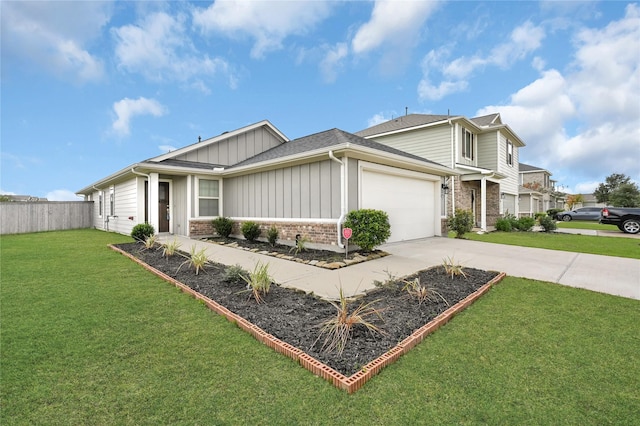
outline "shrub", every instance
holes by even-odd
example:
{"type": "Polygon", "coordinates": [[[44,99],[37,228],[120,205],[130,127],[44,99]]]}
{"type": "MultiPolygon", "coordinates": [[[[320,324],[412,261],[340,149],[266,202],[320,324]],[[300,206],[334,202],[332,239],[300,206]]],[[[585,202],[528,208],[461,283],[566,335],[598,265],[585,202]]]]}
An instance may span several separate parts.
{"type": "Polygon", "coordinates": [[[277,228],[273,225],[268,229],[267,234],[267,239],[269,243],[272,247],[276,245],[279,235],[277,228]]]}
{"type": "Polygon", "coordinates": [[[237,264],[232,266],[228,266],[225,270],[223,278],[225,282],[234,283],[240,283],[244,281],[244,277],[248,276],[250,274],[239,265],[237,264]]]}
{"type": "Polygon", "coordinates": [[[455,215],[448,217],[448,228],[456,233],[456,238],[463,238],[465,233],[470,232],[473,228],[474,224],[473,215],[472,211],[466,210],[456,209],[455,215]]]}
{"type": "Polygon", "coordinates": [[[438,297],[448,306],[450,305],[443,296],[433,288],[431,288],[426,285],[421,283],[419,277],[409,281],[403,280],[405,284],[402,291],[406,291],[409,295],[409,296],[418,300],[420,305],[424,302],[428,300],[437,301],[438,297]]]}
{"type": "Polygon", "coordinates": [[[188,264],[195,269],[195,274],[198,275],[200,270],[205,271],[204,267],[209,264],[209,261],[204,248],[196,252],[196,246],[194,245],[191,249],[189,258],[183,262],[178,268],[177,273],[183,265],[188,264]]]}
{"type": "Polygon", "coordinates": [[[565,210],[557,208],[556,208],[551,209],[547,210],[546,214],[552,218],[555,218],[557,214],[565,210]]]}
{"type": "Polygon", "coordinates": [[[181,243],[176,240],[172,241],[172,242],[163,244],[163,256],[169,257],[174,255],[178,249],[181,245],[181,243]]]}
{"type": "MultiPolygon", "coordinates": [[[[544,213],[545,212],[538,212],[534,215],[536,223],[539,223],[540,219],[548,214],[544,213]]],[[[555,212],[554,214],[550,216],[553,217],[555,217],[555,212]]]]}
{"type": "Polygon", "coordinates": [[[242,275],[240,276],[247,284],[257,303],[260,303],[269,291],[272,281],[272,279],[268,272],[268,268],[269,264],[263,264],[259,261],[255,267],[253,272],[248,273],[248,276],[242,275]]]}
{"type": "Polygon", "coordinates": [[[149,237],[155,235],[155,230],[153,226],[148,223],[144,223],[142,224],[138,224],[134,226],[131,232],[131,237],[137,241],[141,241],[141,242],[145,241],[149,237]]]}
{"type": "Polygon", "coordinates": [[[241,227],[241,231],[246,240],[251,242],[255,241],[256,238],[260,236],[261,231],[258,224],[252,221],[248,221],[243,223],[241,227]]]}
{"type": "Polygon", "coordinates": [[[299,233],[296,237],[295,246],[294,246],[290,249],[290,253],[293,252],[295,256],[296,255],[307,250],[307,245],[310,241],[310,239],[306,236],[300,236],[299,233]]]}
{"type": "Polygon", "coordinates": [[[232,231],[233,226],[233,222],[231,219],[224,217],[218,217],[212,221],[213,226],[215,230],[218,235],[224,238],[228,238],[232,231]]]}
{"type": "Polygon", "coordinates": [[[456,262],[453,257],[448,257],[444,259],[442,265],[444,269],[446,274],[451,276],[452,280],[456,276],[462,276],[466,278],[467,276],[463,269],[462,265],[456,262]]]}
{"type": "Polygon", "coordinates": [[[556,221],[549,216],[545,216],[540,219],[540,225],[543,229],[545,232],[549,232],[553,231],[557,229],[556,221]]]}
{"type": "Polygon", "coordinates": [[[500,217],[496,222],[495,226],[497,231],[507,232],[511,232],[513,230],[511,222],[508,218],[504,217],[500,217]]]}
{"type": "Polygon", "coordinates": [[[524,216],[518,219],[518,228],[520,231],[524,231],[526,232],[531,230],[535,224],[535,219],[531,217],[525,216],[524,216]]]}
{"type": "Polygon", "coordinates": [[[376,325],[368,321],[369,317],[376,316],[381,320],[383,309],[378,309],[372,306],[380,300],[376,300],[368,303],[361,303],[356,309],[349,313],[349,304],[343,293],[342,287],[340,290],[340,299],[339,304],[332,301],[329,302],[336,308],[336,315],[323,323],[320,335],[316,341],[326,334],[325,340],[321,350],[329,352],[337,351],[338,355],[342,353],[352,333],[352,329],[359,324],[365,327],[371,332],[383,333],[376,325]]]}
{"type": "Polygon", "coordinates": [[[157,235],[152,235],[148,237],[143,241],[144,246],[144,250],[151,249],[153,249],[158,241],[158,239],[157,235]]]}
{"type": "Polygon", "coordinates": [[[384,244],[391,235],[389,220],[387,213],[381,210],[367,209],[362,209],[349,212],[345,220],[344,227],[352,228],[353,234],[351,241],[356,244],[364,251],[370,251],[379,245],[384,244]]]}

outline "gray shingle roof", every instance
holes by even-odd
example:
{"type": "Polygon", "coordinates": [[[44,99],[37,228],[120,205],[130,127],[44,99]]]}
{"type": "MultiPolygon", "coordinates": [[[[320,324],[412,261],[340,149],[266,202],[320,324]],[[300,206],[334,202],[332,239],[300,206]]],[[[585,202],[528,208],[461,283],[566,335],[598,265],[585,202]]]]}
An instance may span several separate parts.
{"type": "Polygon", "coordinates": [[[494,113],[485,116],[477,117],[471,119],[472,122],[481,127],[487,127],[493,125],[501,125],[502,123],[500,119],[500,113],[494,113]]]}
{"type": "Polygon", "coordinates": [[[519,163],[519,170],[520,172],[537,171],[545,171],[542,168],[526,164],[522,163],[519,163]]]}
{"type": "Polygon", "coordinates": [[[217,167],[224,167],[223,165],[219,165],[215,164],[181,160],[171,159],[167,159],[156,163],[158,164],[181,167],[201,169],[212,170],[217,167]]]}
{"type": "Polygon", "coordinates": [[[356,132],[355,135],[365,137],[377,134],[389,132],[423,125],[447,120],[447,119],[453,117],[445,115],[409,114],[409,115],[402,116],[363,130],[356,132]]]}
{"type": "Polygon", "coordinates": [[[380,151],[381,156],[385,153],[397,155],[429,164],[441,166],[440,164],[426,159],[364,138],[335,128],[330,130],[325,131],[300,138],[284,143],[227,168],[228,169],[249,165],[303,153],[315,150],[326,149],[346,144],[347,143],[380,151]]]}

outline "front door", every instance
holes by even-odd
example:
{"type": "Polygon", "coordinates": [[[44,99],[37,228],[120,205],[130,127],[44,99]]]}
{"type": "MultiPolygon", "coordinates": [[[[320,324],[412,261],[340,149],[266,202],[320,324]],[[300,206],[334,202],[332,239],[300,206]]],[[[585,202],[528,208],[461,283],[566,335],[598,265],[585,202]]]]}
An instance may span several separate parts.
{"type": "Polygon", "coordinates": [[[170,209],[169,190],[169,182],[159,182],[158,203],[158,212],[159,216],[158,220],[159,228],[158,232],[169,232],[170,209]]]}

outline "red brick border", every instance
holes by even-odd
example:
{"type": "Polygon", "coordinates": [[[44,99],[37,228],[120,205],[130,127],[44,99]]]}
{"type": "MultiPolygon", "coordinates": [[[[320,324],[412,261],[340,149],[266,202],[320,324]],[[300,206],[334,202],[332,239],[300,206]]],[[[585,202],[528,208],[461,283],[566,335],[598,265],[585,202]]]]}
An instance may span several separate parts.
{"type": "Polygon", "coordinates": [[[186,293],[203,302],[209,308],[252,335],[259,341],[278,352],[292,359],[314,374],[332,383],[335,387],[345,390],[351,394],[361,388],[367,381],[389,365],[408,352],[430,334],[445,324],[458,313],[468,307],[507,275],[503,272],[464,299],[448,309],[431,321],[418,329],[392,349],[367,364],[357,372],[348,377],[317,360],[299,349],[273,336],[209,298],[193,290],[189,287],[143,262],[134,256],[112,245],[108,245],[112,249],[120,253],[141,265],[146,269],[174,285],[186,293]]]}

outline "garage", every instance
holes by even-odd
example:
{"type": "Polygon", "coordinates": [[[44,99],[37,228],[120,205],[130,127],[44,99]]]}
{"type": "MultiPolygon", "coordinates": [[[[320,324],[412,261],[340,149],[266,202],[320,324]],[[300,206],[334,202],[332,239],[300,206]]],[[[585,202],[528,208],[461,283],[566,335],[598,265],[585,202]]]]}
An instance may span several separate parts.
{"type": "Polygon", "coordinates": [[[387,242],[394,242],[429,237],[436,235],[436,213],[440,208],[436,203],[436,184],[432,176],[383,166],[371,167],[361,167],[360,204],[361,208],[384,210],[388,214],[391,227],[391,236],[387,242]]]}

